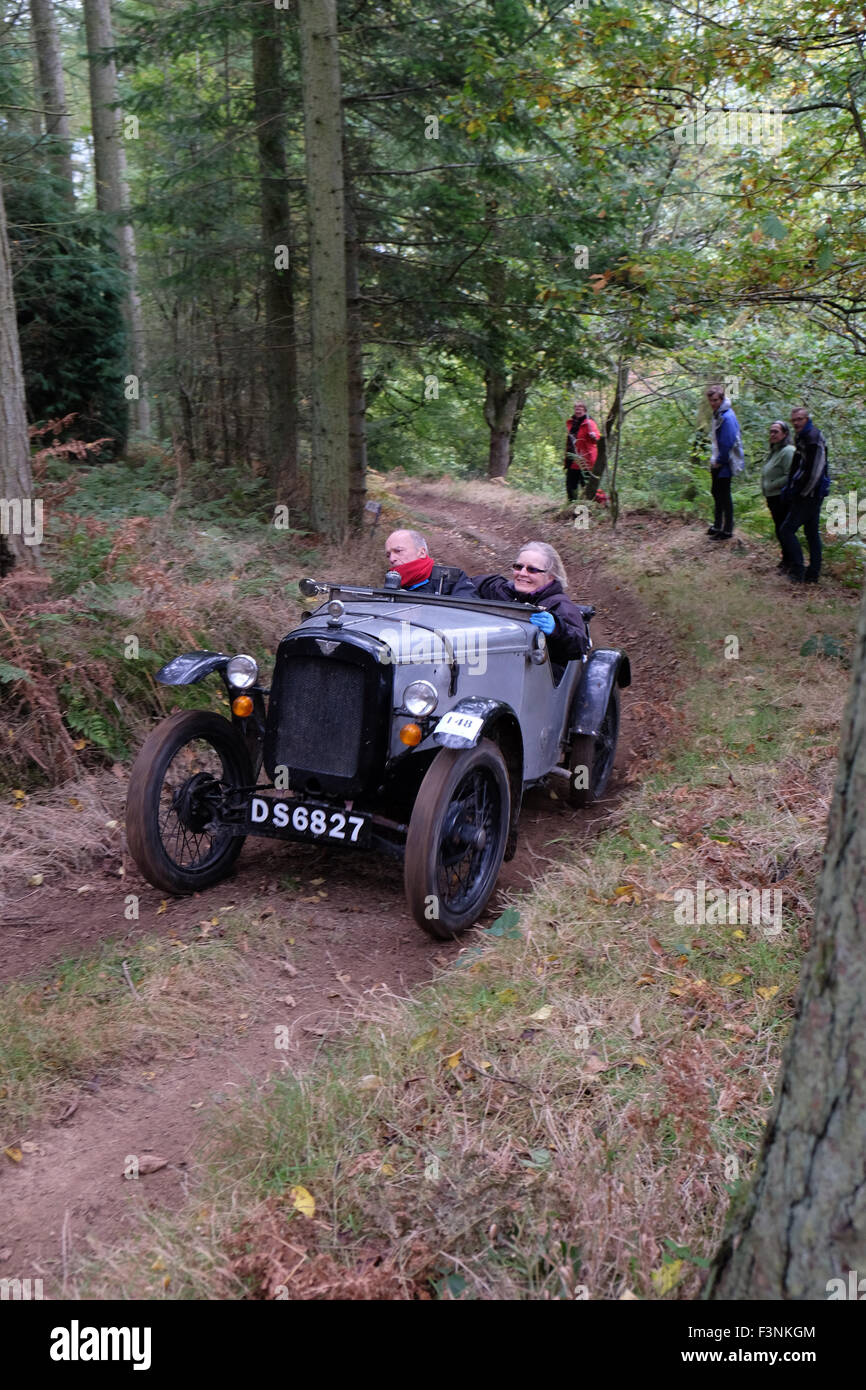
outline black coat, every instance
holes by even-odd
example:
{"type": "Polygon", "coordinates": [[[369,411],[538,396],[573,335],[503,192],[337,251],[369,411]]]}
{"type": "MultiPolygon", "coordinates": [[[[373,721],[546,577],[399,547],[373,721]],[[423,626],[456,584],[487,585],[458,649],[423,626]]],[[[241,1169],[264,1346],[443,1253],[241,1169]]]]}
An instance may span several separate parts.
{"type": "Polygon", "coordinates": [[[581,660],[588,648],[588,634],[586,624],[580,609],[565,593],[559,580],[555,579],[545,587],[530,594],[519,593],[511,582],[500,575],[474,576],[472,582],[480,598],[529,603],[553,613],[556,624],[553,632],[547,640],[552,664],[561,666],[573,659],[581,660]]]}
{"type": "Polygon", "coordinates": [[[403,591],[407,592],[434,595],[473,597],[476,593],[473,583],[462,570],[454,566],[447,566],[434,563],[433,569],[428,580],[403,591]]]}

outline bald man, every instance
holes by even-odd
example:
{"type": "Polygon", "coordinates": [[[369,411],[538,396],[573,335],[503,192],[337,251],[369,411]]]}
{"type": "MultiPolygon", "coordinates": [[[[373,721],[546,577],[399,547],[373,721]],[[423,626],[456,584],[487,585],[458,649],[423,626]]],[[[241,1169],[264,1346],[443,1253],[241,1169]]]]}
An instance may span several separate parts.
{"type": "Polygon", "coordinates": [[[426,540],[418,531],[401,529],[388,536],[385,547],[389,568],[400,573],[402,589],[423,594],[448,595],[454,597],[477,597],[474,587],[464,572],[456,567],[435,564],[430,554],[426,540]]]}

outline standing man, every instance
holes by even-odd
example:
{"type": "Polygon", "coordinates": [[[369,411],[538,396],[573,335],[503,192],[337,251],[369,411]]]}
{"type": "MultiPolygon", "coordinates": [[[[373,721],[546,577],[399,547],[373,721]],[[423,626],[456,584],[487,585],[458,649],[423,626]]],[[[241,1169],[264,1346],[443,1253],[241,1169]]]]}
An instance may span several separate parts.
{"type": "Polygon", "coordinates": [[[790,509],[780,528],[779,537],[789,569],[789,579],[795,583],[818,583],[823,551],[820,535],[820,508],[830,484],[825,438],[811,420],[807,408],[797,407],[792,410],[790,417],[795,433],[795,450],[784,495],[790,509]],[[809,566],[805,568],[803,553],[796,533],[802,526],[809,549],[809,566]]]}
{"type": "Polygon", "coordinates": [[[590,472],[597,460],[600,432],[596,423],[588,416],[586,404],[581,401],[576,401],[572,416],[567,422],[567,437],[563,467],[566,471],[567,496],[569,501],[574,501],[579,487],[583,486],[586,480],[583,471],[584,466],[590,472]]]}
{"type": "Polygon", "coordinates": [[[711,490],[714,502],[714,522],[708,529],[707,534],[714,540],[723,540],[731,538],[733,531],[733,510],[731,494],[731,481],[733,474],[741,472],[744,466],[744,456],[739,424],[730,402],[721,386],[713,385],[707,389],[706,396],[713,413],[712,421],[711,490]]]}

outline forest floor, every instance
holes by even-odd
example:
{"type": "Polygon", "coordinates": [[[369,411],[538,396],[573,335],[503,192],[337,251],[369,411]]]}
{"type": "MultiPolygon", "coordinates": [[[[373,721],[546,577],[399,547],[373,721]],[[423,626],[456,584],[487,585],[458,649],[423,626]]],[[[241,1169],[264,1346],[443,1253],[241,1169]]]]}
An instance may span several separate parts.
{"type": "MultiPolygon", "coordinates": [[[[619,926],[610,920],[653,900],[671,899],[671,879],[622,870],[622,845],[613,845],[606,864],[592,857],[599,836],[622,835],[636,843],[628,826],[643,784],[669,770],[695,716],[685,714],[688,693],[703,673],[700,613],[690,633],[675,630],[676,589],[689,565],[716,579],[725,560],[708,554],[701,528],[672,519],[631,516],[613,546],[608,520],[574,530],[570,517],[543,500],[483,485],[405,482],[391,490],[430,539],[432,552],[472,573],[506,571],[518,545],[535,534],[560,548],[573,584],[571,593],[599,609],[592,627],[595,644],[622,647],[631,654],[635,685],[625,694],[617,766],[608,796],[598,807],[576,812],[554,792],[538,788],[524,804],[517,857],[505,866],[484,923],[455,943],[436,943],[423,935],[407,914],[400,868],[375,856],[342,857],[314,846],[247,841],[233,878],[191,900],[164,898],[143,881],[124,851],[99,853],[48,883],[19,893],[7,901],[0,977],[6,986],[0,1013],[15,1080],[0,1085],[0,1277],[42,1277],[46,1296],[108,1296],[113,1291],[182,1297],[191,1287],[166,1252],[165,1220],[180,1221],[174,1255],[186,1242],[224,1252],[229,1236],[209,1177],[215,1144],[239,1106],[255,1106],[279,1083],[323,1075],[333,1066],[330,1052],[430,986],[445,998],[457,967],[463,980],[480,968],[476,956],[518,949],[489,935],[490,923],[512,902],[556,932],[550,877],[572,909],[578,886],[567,874],[580,862],[600,921],[587,923],[584,970],[600,929],[600,960],[610,961],[619,926]],[[143,1231],[157,1253],[122,1253],[135,1249],[143,1231]],[[138,895],[138,920],[125,920],[125,903],[138,895]],[[652,578],[672,583],[657,605],[652,578]]],[[[658,1002],[661,1016],[692,990],[693,1020],[702,1010],[725,1017],[729,1040],[760,1036],[765,1049],[757,1086],[723,1095],[718,1114],[729,1115],[746,1099],[753,1122],[741,1134],[741,1153],[752,1151],[804,939],[789,944],[785,981],[745,1016],[731,1005],[716,1007],[699,996],[705,982],[687,959],[703,940],[672,955],[652,922],[636,924],[640,954],[673,979],[698,979],[658,1002]]],[[[718,790],[713,808],[661,781],[650,826],[665,826],[671,795],[682,805],[664,852],[689,846],[710,856],[698,865],[680,866],[680,882],[690,882],[738,836],[714,818],[741,778],[735,760],[756,746],[737,738],[726,773],[703,780],[718,790]]],[[[804,882],[791,884],[802,927],[828,798],[845,674],[820,662],[825,737],[803,766],[818,771],[792,859],[804,882]]],[[[432,1276],[393,1251],[408,1247],[390,1216],[362,1231],[364,1258],[354,1268],[381,1268],[385,1248],[390,1279],[381,1296],[428,1296],[432,1276]]],[[[252,1278],[266,1290],[285,1283],[285,1265],[266,1257],[248,1267],[212,1253],[195,1291],[245,1297],[252,1278]]],[[[674,1273],[650,1282],[650,1266],[670,1269],[660,1236],[627,1280],[645,1297],[690,1287],[681,1258],[674,1273]]],[[[772,604],[796,605],[772,575],[768,549],[742,544],[732,557],[745,593],[757,576],[773,591],[772,604]]],[[[109,824],[122,819],[125,769],[92,781],[95,807],[109,824]]],[[[331,1256],[290,1296],[340,1296],[331,1256]]],[[[254,1172],[268,1161],[255,1139],[255,1122],[236,1127],[236,1158],[254,1172]]],[[[551,1295],[543,1271],[516,1280],[520,1290],[546,1288],[543,1296],[570,1296],[577,1274],[567,1240],[565,1294],[551,1295]]],[[[543,1173],[556,1144],[524,1141],[526,1181],[543,1173]]],[[[788,872],[740,865],[738,881],[782,882],[788,872]]],[[[830,623],[843,637],[854,599],[839,593],[830,623]]],[[[633,1055],[642,1026],[633,1001],[641,994],[640,980],[626,1003],[633,1055]]],[[[251,1243],[281,1245],[272,1208],[251,1243]]],[[[690,1080],[690,1096],[666,1094],[686,1115],[702,1083],[690,1080]]],[[[592,1276],[609,1297],[609,1251],[592,1276]]],[[[459,1047],[449,1077],[463,1089],[472,1077],[460,1067],[459,1047]]],[[[436,1286],[441,1296],[456,1297],[472,1278],[436,1286]]],[[[57,792],[46,813],[64,814],[68,788],[57,792]]],[[[531,1041],[548,1015],[538,1011],[522,1033],[531,1041]]],[[[617,989],[640,971],[620,962],[617,989]]],[[[693,1127],[689,1145],[706,1139],[703,1117],[693,1127]]],[[[287,1161],[286,1173],[304,1178],[304,1163],[287,1161]]],[[[724,727],[712,767],[718,769],[726,746],[724,727]]],[[[373,1164],[388,1174],[386,1143],[373,1164]]],[[[294,1242],[303,1266],[310,1238],[294,1242]]],[[[441,1280],[457,1267],[437,1257],[441,1280]]],[[[632,1070],[650,1065],[645,1056],[625,1063],[632,1070]]]]}

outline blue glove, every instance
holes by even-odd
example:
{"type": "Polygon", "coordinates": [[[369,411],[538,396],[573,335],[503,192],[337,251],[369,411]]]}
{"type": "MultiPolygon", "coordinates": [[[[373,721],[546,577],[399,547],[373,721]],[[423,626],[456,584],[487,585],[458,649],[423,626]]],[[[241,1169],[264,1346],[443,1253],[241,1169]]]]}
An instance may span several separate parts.
{"type": "Polygon", "coordinates": [[[532,624],[538,627],[548,636],[554,631],[556,621],[554,615],[546,611],[542,611],[531,615],[530,620],[532,624]]]}

